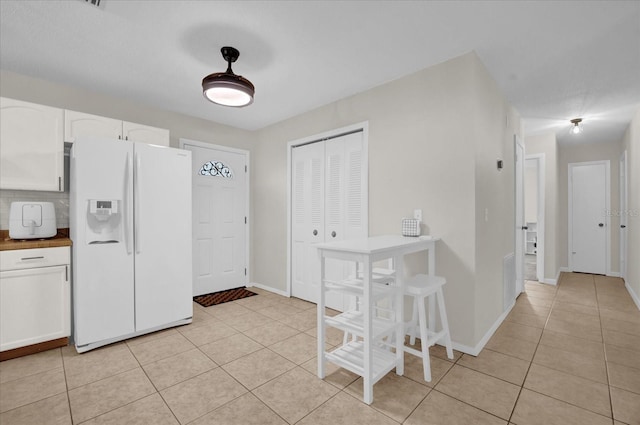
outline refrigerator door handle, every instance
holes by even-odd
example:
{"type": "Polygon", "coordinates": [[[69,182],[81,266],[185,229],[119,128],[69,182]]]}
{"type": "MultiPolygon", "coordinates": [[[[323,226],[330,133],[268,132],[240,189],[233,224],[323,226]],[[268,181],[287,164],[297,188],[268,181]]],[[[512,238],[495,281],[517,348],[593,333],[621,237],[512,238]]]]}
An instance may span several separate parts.
{"type": "Polygon", "coordinates": [[[135,202],[134,207],[134,211],[135,245],[135,250],[138,255],[141,251],[141,241],[139,236],[141,224],[139,219],[140,215],[140,194],[139,187],[140,167],[141,161],[139,156],[137,152],[135,154],[134,188],[134,198],[135,202]]]}
{"type": "Polygon", "coordinates": [[[133,214],[133,206],[130,200],[130,191],[132,187],[132,182],[130,181],[133,170],[133,165],[130,151],[127,154],[127,167],[125,185],[125,199],[127,211],[127,219],[125,222],[125,234],[127,254],[132,254],[132,231],[131,227],[132,221],[130,218],[133,214]]]}

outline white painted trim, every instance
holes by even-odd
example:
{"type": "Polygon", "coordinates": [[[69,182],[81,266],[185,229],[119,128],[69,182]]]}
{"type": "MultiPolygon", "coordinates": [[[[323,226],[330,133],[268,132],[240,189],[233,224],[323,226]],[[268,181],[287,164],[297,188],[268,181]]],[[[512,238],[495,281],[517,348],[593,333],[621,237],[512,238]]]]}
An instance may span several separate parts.
{"type": "Polygon", "coordinates": [[[545,183],[546,181],[545,154],[543,153],[527,155],[526,154],[525,159],[529,159],[536,160],[537,178],[538,178],[537,185],[537,240],[536,271],[536,276],[539,281],[544,280],[544,272],[545,240],[545,183]]]}
{"type": "MultiPolygon", "coordinates": [[[[569,271],[573,271],[572,256],[572,244],[573,228],[571,219],[573,215],[573,204],[572,199],[573,191],[572,170],[574,167],[605,164],[605,211],[611,211],[610,200],[610,160],[602,160],[600,161],[594,161],[571,163],[568,164],[568,214],[567,218],[568,230],[568,254],[569,271]]],[[[610,224],[611,220],[609,215],[605,214],[604,220],[605,228],[605,274],[610,276],[611,270],[611,228],[610,224]]]]}
{"type": "Polygon", "coordinates": [[[560,268],[557,273],[555,279],[553,279],[545,278],[543,282],[542,283],[550,284],[556,286],[560,279],[561,273],[566,272],[570,272],[570,269],[566,267],[560,267],[560,268]]]}
{"type": "Polygon", "coordinates": [[[498,328],[503,322],[514,306],[516,301],[514,300],[510,307],[505,310],[497,319],[491,327],[485,334],[481,340],[473,347],[462,344],[452,341],[452,348],[456,350],[473,356],[477,356],[482,350],[485,346],[489,340],[494,334],[498,328]]]}
{"type": "MultiPolygon", "coordinates": [[[[287,143],[287,256],[286,287],[285,296],[290,296],[292,291],[291,284],[291,258],[292,254],[291,241],[292,232],[291,215],[291,205],[292,197],[291,178],[292,174],[291,165],[291,159],[293,147],[325,139],[334,137],[343,133],[347,133],[362,130],[363,136],[363,155],[365,159],[363,166],[366,177],[367,189],[369,185],[368,162],[368,121],[364,121],[359,123],[294,140],[287,143]]],[[[366,213],[364,217],[364,226],[367,230],[368,235],[369,214],[368,203],[368,188],[367,195],[364,201],[364,209],[366,213]]]]}
{"type": "Polygon", "coordinates": [[[621,277],[621,276],[620,272],[611,272],[606,274],[608,275],[606,276],[615,277],[621,277]]]}
{"type": "MultiPolygon", "coordinates": [[[[628,199],[629,176],[628,157],[627,150],[624,150],[619,159],[619,207],[620,220],[618,224],[628,226],[627,212],[629,204],[628,199]],[[624,184],[620,173],[624,167],[624,184]]],[[[622,236],[627,230],[620,227],[619,229],[619,263],[620,277],[626,280],[628,267],[628,233],[626,234],[626,238],[622,236]]]]}
{"type": "Polygon", "coordinates": [[[514,213],[514,254],[516,281],[516,298],[520,293],[524,292],[524,263],[526,248],[526,234],[521,227],[526,224],[525,211],[525,197],[524,188],[525,184],[524,180],[525,178],[526,152],[524,142],[517,134],[514,134],[514,213]],[[519,159],[522,163],[521,184],[519,188],[518,179],[517,165],[519,161],[518,152],[519,146],[522,150],[523,158],[519,159]],[[522,216],[518,218],[518,194],[521,190],[521,205],[520,205],[522,216]],[[518,246],[519,234],[522,239],[520,248],[518,246]],[[519,218],[523,221],[518,225],[519,218]]]}
{"type": "Polygon", "coordinates": [[[247,287],[254,287],[258,288],[286,297],[290,297],[290,295],[285,291],[271,287],[269,286],[254,282],[247,283],[247,287]]]}
{"type": "Polygon", "coordinates": [[[246,176],[246,202],[245,215],[247,218],[245,240],[245,250],[246,266],[247,272],[244,281],[247,286],[252,273],[251,266],[251,247],[250,243],[251,239],[251,224],[252,218],[250,214],[251,208],[251,164],[250,151],[242,149],[225,146],[192,140],[184,138],[179,138],[179,145],[182,150],[187,144],[199,147],[244,155],[246,159],[245,163],[247,167],[246,176]]]}
{"type": "Polygon", "coordinates": [[[631,286],[628,282],[625,282],[625,287],[629,293],[637,308],[640,310],[640,298],[633,290],[631,286]]]}

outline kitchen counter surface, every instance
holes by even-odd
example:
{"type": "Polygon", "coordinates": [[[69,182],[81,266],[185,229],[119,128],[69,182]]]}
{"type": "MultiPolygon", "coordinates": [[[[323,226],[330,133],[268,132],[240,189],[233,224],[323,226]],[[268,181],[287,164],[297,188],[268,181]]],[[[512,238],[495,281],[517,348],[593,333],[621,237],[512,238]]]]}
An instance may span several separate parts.
{"type": "Polygon", "coordinates": [[[51,238],[45,239],[15,240],[9,238],[9,230],[0,230],[0,251],[24,249],[44,248],[68,246],[72,246],[72,242],[69,237],[69,228],[60,228],[55,236],[51,238]]]}

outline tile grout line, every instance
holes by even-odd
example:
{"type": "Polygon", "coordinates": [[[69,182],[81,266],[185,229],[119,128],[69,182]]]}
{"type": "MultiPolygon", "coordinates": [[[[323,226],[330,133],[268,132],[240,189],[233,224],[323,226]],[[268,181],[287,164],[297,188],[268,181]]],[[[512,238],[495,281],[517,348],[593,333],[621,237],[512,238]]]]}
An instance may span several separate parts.
{"type": "Polygon", "coordinates": [[[68,383],[66,370],[65,365],[65,361],[64,356],[62,352],[62,348],[60,348],[60,354],[62,363],[63,373],[65,381],[65,384],[67,401],[71,423],[72,424],[74,424],[73,416],[73,412],[71,406],[69,391],[69,387],[68,383]]]}
{"type": "Polygon", "coordinates": [[[602,346],[605,362],[605,370],[607,382],[607,387],[609,398],[609,405],[611,413],[612,424],[615,423],[615,416],[612,398],[611,387],[611,383],[609,373],[609,363],[607,359],[607,355],[606,346],[603,327],[602,324],[602,317],[600,311],[600,305],[597,286],[595,283],[595,276],[593,276],[595,292],[596,294],[596,303],[598,311],[598,317],[599,321],[602,340],[602,346]]]}
{"type": "MultiPolygon", "coordinates": [[[[509,423],[511,423],[517,405],[519,401],[532,365],[539,346],[550,318],[554,306],[558,295],[559,288],[562,282],[562,274],[559,281],[550,307],[549,312],[543,328],[530,361],[526,372],[514,403],[507,421],[509,423]]],[[[526,291],[526,285],[525,287],[525,293],[526,291]]]]}

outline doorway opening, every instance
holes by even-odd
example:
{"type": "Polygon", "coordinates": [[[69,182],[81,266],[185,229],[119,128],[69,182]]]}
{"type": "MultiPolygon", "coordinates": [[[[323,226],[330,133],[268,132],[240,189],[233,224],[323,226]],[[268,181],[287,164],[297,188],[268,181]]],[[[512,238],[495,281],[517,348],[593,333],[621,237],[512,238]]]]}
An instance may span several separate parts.
{"type": "Polygon", "coordinates": [[[526,229],[525,234],[525,259],[524,280],[544,282],[544,262],[545,196],[545,173],[544,154],[526,155],[525,168],[525,225],[526,229]]]}

